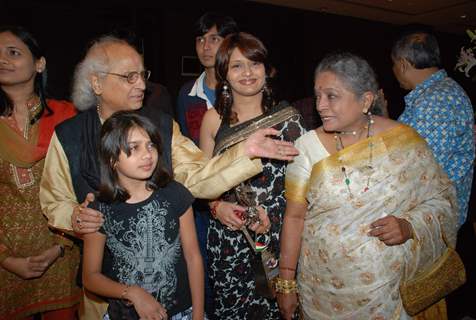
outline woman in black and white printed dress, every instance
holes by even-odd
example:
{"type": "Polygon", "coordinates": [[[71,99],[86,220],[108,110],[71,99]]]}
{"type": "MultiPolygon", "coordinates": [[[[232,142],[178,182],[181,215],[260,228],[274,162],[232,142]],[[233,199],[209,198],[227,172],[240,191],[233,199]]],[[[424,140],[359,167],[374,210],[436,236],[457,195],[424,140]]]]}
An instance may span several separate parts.
{"type": "MultiPolygon", "coordinates": [[[[252,236],[256,233],[256,247],[267,246],[267,250],[276,258],[279,257],[279,238],[285,206],[284,189],[284,178],[287,161],[263,160],[263,169],[262,173],[248,180],[210,204],[214,218],[210,222],[207,247],[209,258],[209,273],[214,296],[214,314],[217,319],[281,319],[276,300],[267,298],[256,291],[256,287],[254,262],[262,263],[260,259],[241,230],[245,223],[241,217],[245,208],[239,204],[256,207],[258,211],[259,222],[245,226],[252,236]],[[242,202],[243,189],[249,188],[246,201],[242,202]]],[[[301,117],[297,111],[285,103],[275,104],[267,79],[272,70],[266,62],[267,52],[261,41],[249,34],[239,33],[226,37],[216,55],[217,95],[217,105],[205,114],[201,128],[200,145],[203,151],[209,155],[218,154],[245,138],[257,129],[272,127],[278,139],[294,142],[304,131],[301,117]]]]}

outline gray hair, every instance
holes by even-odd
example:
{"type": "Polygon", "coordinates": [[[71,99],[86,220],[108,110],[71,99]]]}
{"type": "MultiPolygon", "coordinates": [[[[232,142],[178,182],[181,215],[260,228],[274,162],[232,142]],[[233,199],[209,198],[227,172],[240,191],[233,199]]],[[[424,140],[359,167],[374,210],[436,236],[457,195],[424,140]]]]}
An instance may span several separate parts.
{"type": "Polygon", "coordinates": [[[347,52],[342,53],[335,53],[328,55],[320,62],[315,71],[315,79],[320,73],[329,72],[335,74],[338,79],[343,82],[347,89],[354,93],[359,99],[363,97],[364,93],[369,92],[374,93],[374,99],[371,110],[374,114],[374,110],[381,108],[382,101],[380,101],[378,93],[379,86],[375,72],[368,62],[364,59],[354,54],[347,52]]]}
{"type": "Polygon", "coordinates": [[[393,46],[391,55],[393,59],[405,59],[413,65],[417,69],[422,69],[435,67],[439,68],[441,64],[440,51],[438,42],[435,36],[432,34],[424,32],[416,32],[404,35],[395,42],[393,46]]]}
{"type": "Polygon", "coordinates": [[[72,89],[72,101],[78,110],[83,111],[88,109],[98,104],[98,99],[91,85],[91,76],[99,71],[103,71],[108,72],[110,69],[108,57],[105,50],[105,46],[112,44],[128,44],[126,41],[111,35],[106,35],[95,40],[89,48],[84,59],[77,65],[74,74],[72,89]]]}

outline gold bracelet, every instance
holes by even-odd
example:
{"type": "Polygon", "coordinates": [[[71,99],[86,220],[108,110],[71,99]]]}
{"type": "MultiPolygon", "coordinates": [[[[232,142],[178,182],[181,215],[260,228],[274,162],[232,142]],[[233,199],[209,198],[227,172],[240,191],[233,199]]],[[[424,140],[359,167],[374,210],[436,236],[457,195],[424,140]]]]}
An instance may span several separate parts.
{"type": "Polygon", "coordinates": [[[275,281],[275,289],[277,293],[287,294],[292,293],[296,293],[298,292],[296,279],[290,280],[279,278],[281,277],[276,277],[274,283],[275,281]]]}

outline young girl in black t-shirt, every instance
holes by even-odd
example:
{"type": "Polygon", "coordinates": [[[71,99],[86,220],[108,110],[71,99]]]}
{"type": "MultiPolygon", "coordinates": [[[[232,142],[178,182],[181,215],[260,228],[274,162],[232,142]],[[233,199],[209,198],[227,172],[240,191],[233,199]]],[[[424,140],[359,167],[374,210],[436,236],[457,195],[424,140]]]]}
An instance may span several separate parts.
{"type": "Polygon", "coordinates": [[[104,319],[193,319],[204,319],[204,283],[203,266],[195,230],[193,215],[191,208],[193,197],[187,189],[173,180],[161,164],[161,145],[158,129],[147,119],[129,111],[121,111],[111,116],[103,125],[99,150],[101,175],[101,185],[97,201],[90,205],[104,214],[104,224],[98,232],[84,235],[83,282],[86,289],[101,296],[109,298],[109,307],[104,319]]]}

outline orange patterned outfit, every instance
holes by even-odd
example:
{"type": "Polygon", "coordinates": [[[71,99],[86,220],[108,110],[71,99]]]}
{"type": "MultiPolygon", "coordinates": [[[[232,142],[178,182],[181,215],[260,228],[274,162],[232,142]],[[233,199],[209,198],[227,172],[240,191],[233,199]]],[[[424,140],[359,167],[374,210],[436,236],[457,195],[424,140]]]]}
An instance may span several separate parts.
{"type": "Polygon", "coordinates": [[[75,282],[79,261],[79,250],[73,243],[61,234],[52,232],[48,227],[47,221],[41,211],[39,200],[39,184],[43,168],[45,154],[55,125],[72,116],[76,113],[72,104],[62,101],[48,100],[48,106],[55,112],[51,115],[45,110],[41,119],[33,125],[27,124],[23,131],[19,130],[13,117],[0,117],[0,262],[10,256],[19,257],[35,256],[58,243],[65,245],[65,257],[59,257],[40,278],[24,280],[0,266],[0,320],[22,319],[37,313],[73,307],[79,303],[80,291],[75,282]]]}

